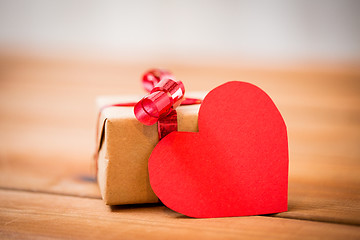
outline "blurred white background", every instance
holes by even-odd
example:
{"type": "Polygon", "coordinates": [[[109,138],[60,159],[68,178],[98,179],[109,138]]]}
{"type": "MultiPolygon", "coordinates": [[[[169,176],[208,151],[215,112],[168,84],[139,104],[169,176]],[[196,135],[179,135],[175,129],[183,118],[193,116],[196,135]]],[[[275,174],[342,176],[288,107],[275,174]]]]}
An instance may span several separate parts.
{"type": "Polygon", "coordinates": [[[352,0],[317,0],[313,1],[299,0],[241,0],[175,1],[157,0],[153,1],[137,0],[128,1],[44,0],[0,0],[0,51],[23,50],[44,54],[75,54],[128,60],[168,58],[170,60],[191,61],[195,62],[200,59],[216,60],[225,59],[276,62],[322,61],[329,62],[360,62],[360,1],[352,0]]]}

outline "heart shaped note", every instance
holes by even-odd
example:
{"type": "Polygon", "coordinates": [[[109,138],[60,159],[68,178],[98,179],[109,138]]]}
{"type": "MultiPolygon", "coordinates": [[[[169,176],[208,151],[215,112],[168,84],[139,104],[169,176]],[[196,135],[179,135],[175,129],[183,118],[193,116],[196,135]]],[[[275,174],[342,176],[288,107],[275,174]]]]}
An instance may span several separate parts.
{"type": "Polygon", "coordinates": [[[219,217],[267,214],[287,211],[288,167],[288,146],[286,125],[279,111],[268,95],[258,87],[248,83],[235,81],[226,83],[209,92],[200,107],[198,120],[199,132],[195,133],[187,132],[173,132],[160,141],[153,151],[149,160],[149,175],[151,185],[155,193],[166,206],[173,210],[191,217],[219,217]]]}

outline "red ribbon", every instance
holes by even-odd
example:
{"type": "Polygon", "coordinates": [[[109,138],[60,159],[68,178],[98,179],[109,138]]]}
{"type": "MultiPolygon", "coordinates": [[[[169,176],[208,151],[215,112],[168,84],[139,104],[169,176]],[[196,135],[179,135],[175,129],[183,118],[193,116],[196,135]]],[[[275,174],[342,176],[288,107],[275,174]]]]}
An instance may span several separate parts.
{"type": "Polygon", "coordinates": [[[170,78],[166,77],[161,80],[151,91],[150,94],[144,97],[135,105],[134,110],[135,115],[137,119],[141,122],[146,125],[151,125],[155,124],[159,120],[165,118],[168,114],[178,106],[179,106],[183,99],[185,91],[183,83],[180,81],[176,81],[170,78]]]}
{"type": "Polygon", "coordinates": [[[98,154],[101,147],[101,140],[99,140],[99,131],[100,117],[103,110],[110,107],[134,107],[134,112],[137,119],[145,125],[152,125],[158,122],[158,128],[159,140],[160,140],[172,131],[177,131],[177,118],[176,107],[180,105],[186,105],[201,104],[202,100],[194,98],[184,98],[185,91],[183,83],[180,81],[176,81],[173,75],[169,71],[157,69],[153,69],[143,74],[142,83],[146,91],[151,93],[142,98],[138,103],[132,102],[111,104],[101,107],[98,115],[97,124],[96,139],[97,143],[94,158],[97,164],[98,154]]]}

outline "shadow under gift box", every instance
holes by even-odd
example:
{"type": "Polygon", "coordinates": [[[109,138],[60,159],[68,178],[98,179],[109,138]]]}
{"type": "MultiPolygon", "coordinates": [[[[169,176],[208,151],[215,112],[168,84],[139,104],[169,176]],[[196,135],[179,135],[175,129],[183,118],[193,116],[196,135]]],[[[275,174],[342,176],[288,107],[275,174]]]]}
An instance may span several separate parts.
{"type": "MultiPolygon", "coordinates": [[[[148,170],[148,160],[153,149],[159,141],[158,135],[157,124],[149,126],[144,125],[135,118],[134,111],[134,107],[109,107],[104,109],[101,113],[98,129],[99,135],[97,140],[99,144],[99,153],[97,163],[98,168],[97,173],[97,178],[102,197],[106,204],[113,205],[151,203],[155,203],[159,201],[150,186],[148,170]]],[[[177,107],[178,123],[178,131],[193,132],[198,132],[198,115],[200,104],[181,106],[177,107]]],[[[105,96],[99,97],[96,99],[98,110],[103,106],[118,103],[136,102],[140,100],[142,96],[134,95],[128,95],[126,96],[105,96]]],[[[186,97],[198,98],[203,99],[206,93],[187,93],[186,97]]]]}

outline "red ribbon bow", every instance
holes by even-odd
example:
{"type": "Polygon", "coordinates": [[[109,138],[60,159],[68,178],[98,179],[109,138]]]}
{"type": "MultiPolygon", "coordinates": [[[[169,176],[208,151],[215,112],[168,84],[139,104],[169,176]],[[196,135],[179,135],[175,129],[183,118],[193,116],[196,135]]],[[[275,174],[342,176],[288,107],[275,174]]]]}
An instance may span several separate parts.
{"type": "Polygon", "coordinates": [[[175,109],[180,105],[186,105],[201,104],[202,100],[193,98],[184,98],[185,89],[183,84],[181,81],[177,81],[171,73],[165,70],[153,69],[146,72],[143,76],[142,80],[143,86],[150,94],[145,96],[137,103],[132,102],[112,104],[104,106],[100,110],[98,116],[96,138],[97,143],[94,157],[96,161],[101,147],[101,141],[99,141],[99,131],[100,117],[103,110],[109,107],[125,107],[134,106],[134,112],[137,119],[145,125],[152,125],[158,122],[158,128],[159,140],[160,140],[172,131],[177,131],[177,114],[175,109]]]}
{"type": "Polygon", "coordinates": [[[149,95],[144,97],[135,105],[134,110],[135,115],[137,119],[141,122],[146,125],[153,125],[158,121],[165,118],[172,111],[178,106],[179,106],[183,99],[185,91],[183,83],[181,81],[177,81],[167,77],[161,80],[152,90],[149,95]]]}

